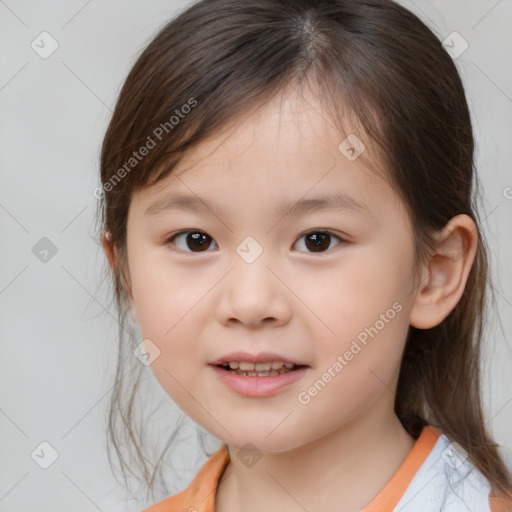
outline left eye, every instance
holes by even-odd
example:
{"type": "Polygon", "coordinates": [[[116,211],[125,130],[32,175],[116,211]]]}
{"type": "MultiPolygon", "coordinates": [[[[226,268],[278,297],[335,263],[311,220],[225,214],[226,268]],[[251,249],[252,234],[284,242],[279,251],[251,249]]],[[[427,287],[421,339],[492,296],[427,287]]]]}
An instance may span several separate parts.
{"type": "MultiPolygon", "coordinates": [[[[185,252],[206,252],[214,240],[207,234],[198,230],[182,231],[174,235],[167,240],[165,244],[173,244],[185,252]],[[185,247],[181,247],[174,241],[179,239],[185,235],[185,247]]],[[[304,246],[311,252],[326,252],[330,245],[333,237],[339,241],[337,245],[344,241],[340,237],[328,231],[320,230],[315,230],[302,234],[298,241],[305,238],[304,246]]]]}
{"type": "Polygon", "coordinates": [[[317,231],[311,231],[302,235],[299,239],[299,242],[302,238],[306,238],[305,246],[313,252],[327,252],[323,250],[328,248],[333,237],[339,240],[338,245],[344,240],[339,237],[328,231],[317,231]]]}

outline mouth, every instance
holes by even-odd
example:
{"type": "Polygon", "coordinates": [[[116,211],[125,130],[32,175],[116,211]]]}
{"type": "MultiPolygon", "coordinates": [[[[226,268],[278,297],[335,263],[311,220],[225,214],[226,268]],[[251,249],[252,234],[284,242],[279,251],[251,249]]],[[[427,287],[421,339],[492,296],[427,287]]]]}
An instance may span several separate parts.
{"type": "Polygon", "coordinates": [[[274,396],[291,386],[306,375],[311,367],[307,365],[297,365],[289,362],[287,366],[282,363],[258,363],[258,367],[254,363],[218,362],[210,365],[221,383],[226,386],[239,395],[246,397],[261,398],[274,396]]]}
{"type": "Polygon", "coordinates": [[[308,365],[297,365],[293,363],[271,362],[254,364],[249,362],[231,362],[227,363],[221,363],[213,365],[232,374],[248,377],[270,377],[277,376],[296,371],[308,367],[308,365]]]}

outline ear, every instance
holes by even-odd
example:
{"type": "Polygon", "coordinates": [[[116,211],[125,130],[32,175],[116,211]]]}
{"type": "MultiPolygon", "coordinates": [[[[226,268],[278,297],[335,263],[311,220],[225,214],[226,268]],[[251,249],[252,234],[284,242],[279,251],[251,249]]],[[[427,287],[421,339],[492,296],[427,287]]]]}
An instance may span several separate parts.
{"type": "Polygon", "coordinates": [[[102,232],[101,243],[104,251],[108,260],[110,266],[115,273],[117,266],[117,256],[114,245],[111,240],[111,235],[109,231],[102,232]]]}
{"type": "Polygon", "coordinates": [[[456,306],[463,294],[476,253],[478,242],[478,231],[475,223],[468,215],[462,214],[452,218],[437,236],[436,249],[430,258],[427,268],[423,269],[422,280],[416,291],[416,295],[410,315],[410,325],[419,329],[427,329],[439,325],[450,313],[456,306]]]}
{"type": "Polygon", "coordinates": [[[125,291],[130,301],[131,315],[134,322],[137,323],[136,311],[132,292],[131,285],[127,283],[121,270],[117,249],[111,239],[111,235],[109,231],[105,231],[102,235],[101,240],[102,246],[110,266],[115,275],[119,271],[122,284],[125,291]]]}

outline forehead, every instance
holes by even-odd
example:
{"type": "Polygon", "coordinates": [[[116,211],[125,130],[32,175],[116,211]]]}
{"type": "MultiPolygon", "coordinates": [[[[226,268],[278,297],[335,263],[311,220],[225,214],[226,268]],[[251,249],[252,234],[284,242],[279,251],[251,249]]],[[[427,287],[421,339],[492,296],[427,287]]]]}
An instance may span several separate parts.
{"type": "Polygon", "coordinates": [[[171,192],[201,198],[214,197],[224,206],[264,207],[271,207],[277,211],[279,203],[290,204],[296,201],[331,194],[345,194],[361,204],[372,204],[378,212],[378,198],[384,199],[383,190],[388,186],[386,177],[373,153],[373,145],[361,133],[361,129],[348,121],[344,126],[345,132],[340,134],[314,94],[300,92],[288,87],[268,101],[256,105],[233,118],[220,130],[187,152],[168,177],[142,192],[142,199],[146,206],[149,201],[162,200],[171,192]],[[352,158],[346,147],[354,146],[354,136],[363,145],[355,148],[362,152],[359,158],[352,158]],[[240,203],[233,194],[243,198],[240,203]],[[360,137],[353,134],[352,129],[356,130],[360,137]]]}
{"type": "MultiPolygon", "coordinates": [[[[355,131],[368,150],[372,143],[364,134],[356,119],[344,119],[342,128],[347,133],[340,133],[339,129],[320,103],[317,95],[309,90],[299,91],[289,86],[275,94],[271,99],[255,103],[232,118],[218,131],[210,135],[208,139],[190,150],[174,170],[175,175],[189,169],[206,159],[210,161],[243,158],[244,153],[248,153],[253,157],[256,150],[266,148],[266,151],[258,156],[262,159],[271,159],[277,164],[282,163],[290,166],[303,162],[305,158],[314,162],[323,161],[335,162],[341,155],[339,146],[349,134],[355,138],[355,131]]],[[[373,146],[370,151],[364,151],[361,160],[371,159],[369,153],[373,152],[373,146]]]]}

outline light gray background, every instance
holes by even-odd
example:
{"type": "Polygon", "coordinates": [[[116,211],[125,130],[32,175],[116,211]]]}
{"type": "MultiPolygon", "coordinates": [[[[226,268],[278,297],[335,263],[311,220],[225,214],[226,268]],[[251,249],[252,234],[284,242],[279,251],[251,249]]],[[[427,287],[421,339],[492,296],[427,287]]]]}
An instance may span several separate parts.
{"type": "MultiPolygon", "coordinates": [[[[0,395],[0,512],[73,510],[77,512],[104,511],[137,511],[150,502],[126,498],[111,473],[105,450],[105,412],[113,380],[116,326],[102,293],[98,292],[102,255],[93,240],[96,205],[92,191],[98,184],[99,148],[119,90],[137,55],[166,20],[188,2],[166,1],[77,0],[71,1],[0,0],[0,160],[1,176],[0,199],[0,330],[1,338],[0,395]],[[48,59],[42,59],[30,46],[43,30],[49,32],[60,46],[48,59]],[[58,459],[46,470],[36,465],[30,454],[45,440],[58,452],[58,459]],[[35,257],[31,248],[44,236],[57,246],[57,253],[45,264],[35,257]]],[[[512,188],[511,153],[512,117],[512,4],[511,0],[401,1],[421,18],[443,39],[456,30],[470,45],[456,61],[467,89],[477,142],[477,159],[485,200],[485,221],[499,297],[499,317],[493,317],[487,349],[489,356],[485,372],[484,391],[487,420],[512,470],[512,265],[512,188]]],[[[195,442],[195,426],[189,422],[184,430],[183,457],[176,462],[182,480],[174,483],[175,492],[185,487],[204,461],[195,442]]],[[[163,403],[161,429],[170,432],[179,411],[148,373],[152,392],[163,403]]]]}

